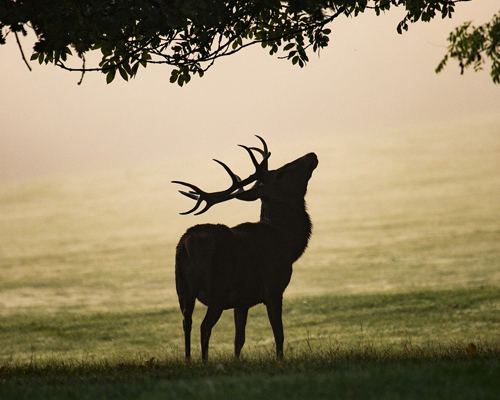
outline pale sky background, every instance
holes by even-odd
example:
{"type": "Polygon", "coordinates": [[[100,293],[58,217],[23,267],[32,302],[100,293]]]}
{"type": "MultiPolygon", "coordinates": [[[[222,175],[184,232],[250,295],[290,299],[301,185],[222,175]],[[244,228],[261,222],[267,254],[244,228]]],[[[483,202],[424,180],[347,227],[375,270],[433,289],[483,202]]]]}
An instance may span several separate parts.
{"type": "MultiPolygon", "coordinates": [[[[404,10],[393,10],[381,17],[366,15],[351,19],[339,18],[329,26],[332,30],[330,45],[318,57],[311,53],[308,67],[301,69],[271,55],[259,47],[244,50],[237,55],[218,60],[202,79],[195,78],[183,89],[169,83],[170,68],[154,65],[140,71],[136,79],[127,83],[118,78],[108,86],[102,73],[87,74],[82,85],[78,86],[79,74],[66,72],[54,66],[40,66],[32,61],[33,72],[29,72],[22,60],[13,37],[9,35],[7,46],[0,46],[0,94],[0,182],[82,172],[182,157],[201,152],[209,159],[215,156],[214,152],[235,152],[236,143],[253,143],[252,134],[262,135],[272,143],[310,141],[356,132],[382,132],[389,129],[426,126],[498,116],[500,109],[500,86],[493,84],[488,69],[478,74],[468,70],[462,77],[454,60],[437,76],[433,71],[444,54],[449,32],[462,21],[473,19],[476,25],[490,20],[493,13],[500,11],[499,0],[477,0],[466,4],[458,4],[453,18],[411,25],[408,32],[398,36],[395,28],[404,15],[404,10]]],[[[22,41],[28,58],[31,53],[31,41],[27,37],[22,41]]]]}

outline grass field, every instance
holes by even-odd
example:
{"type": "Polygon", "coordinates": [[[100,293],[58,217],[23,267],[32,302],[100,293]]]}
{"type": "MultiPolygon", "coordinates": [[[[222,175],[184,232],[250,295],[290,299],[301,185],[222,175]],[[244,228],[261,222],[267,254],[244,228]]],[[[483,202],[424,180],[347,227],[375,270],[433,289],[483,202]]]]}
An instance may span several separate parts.
{"type": "MultiPolygon", "coordinates": [[[[225,313],[214,329],[209,366],[196,361],[186,366],[182,360],[182,329],[173,280],[173,257],[176,241],[188,226],[201,222],[224,222],[230,224],[258,218],[258,205],[237,202],[217,207],[199,218],[178,216],[190,206],[169,183],[171,179],[183,179],[220,189],[226,178],[209,160],[218,156],[239,171],[249,168],[247,160],[234,159],[234,145],[224,154],[199,155],[193,164],[171,159],[162,164],[0,185],[0,398],[145,398],[223,398],[460,399],[498,399],[500,360],[500,119],[384,132],[332,135],[331,139],[299,143],[271,143],[274,167],[314,149],[321,162],[311,181],[307,201],[315,227],[309,250],[296,264],[291,283],[285,294],[285,362],[274,362],[272,334],[262,305],[251,309],[242,363],[231,359],[233,329],[231,313],[225,313]]],[[[194,318],[197,327],[203,316],[203,306],[197,306],[194,318]]],[[[197,345],[199,338],[196,327],[193,339],[197,345]]],[[[199,358],[198,345],[193,356],[199,358]]]]}

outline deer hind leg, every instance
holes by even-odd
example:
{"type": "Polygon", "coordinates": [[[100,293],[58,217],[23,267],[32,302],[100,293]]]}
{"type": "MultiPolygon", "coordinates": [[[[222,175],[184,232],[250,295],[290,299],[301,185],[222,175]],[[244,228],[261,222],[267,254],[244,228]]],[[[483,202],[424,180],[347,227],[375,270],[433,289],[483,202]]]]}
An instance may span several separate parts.
{"type": "Polygon", "coordinates": [[[185,278],[186,270],[190,264],[186,262],[182,262],[181,258],[178,253],[176,264],[176,288],[178,296],[179,304],[183,318],[183,325],[185,345],[185,357],[187,361],[190,359],[191,353],[191,339],[192,315],[195,307],[196,297],[194,293],[189,281],[185,278]]]}
{"type": "Polygon", "coordinates": [[[191,352],[191,337],[192,319],[192,315],[194,310],[196,298],[192,297],[186,298],[179,297],[180,308],[183,315],[183,325],[185,344],[185,356],[186,360],[190,360],[191,352]]]}
{"type": "Polygon", "coordinates": [[[235,308],[234,311],[235,333],[235,340],[234,344],[235,348],[235,355],[237,358],[240,356],[241,350],[244,345],[245,341],[245,329],[247,320],[248,312],[248,308],[235,308]]]}
{"type": "Polygon", "coordinates": [[[276,348],[276,354],[278,359],[283,359],[283,348],[284,338],[282,318],[282,297],[280,296],[279,298],[275,298],[270,300],[271,301],[266,302],[266,306],[269,319],[273,332],[275,340],[276,348]]]}
{"type": "Polygon", "coordinates": [[[209,342],[213,326],[217,323],[222,313],[223,309],[209,306],[206,313],[205,317],[201,325],[201,331],[200,329],[201,336],[201,340],[202,360],[207,362],[208,358],[208,354],[209,342]]]}

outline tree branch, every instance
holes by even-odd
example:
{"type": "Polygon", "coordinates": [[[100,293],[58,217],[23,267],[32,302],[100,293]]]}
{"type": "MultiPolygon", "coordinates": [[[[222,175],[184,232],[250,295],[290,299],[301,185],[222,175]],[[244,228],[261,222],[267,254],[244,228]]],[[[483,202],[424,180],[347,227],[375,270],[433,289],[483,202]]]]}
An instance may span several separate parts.
{"type": "Polygon", "coordinates": [[[19,50],[20,50],[21,56],[23,60],[30,72],[32,71],[32,69],[27,60],[24,54],[24,52],[18,36],[18,34],[19,33],[15,32],[14,33],[19,50]]]}

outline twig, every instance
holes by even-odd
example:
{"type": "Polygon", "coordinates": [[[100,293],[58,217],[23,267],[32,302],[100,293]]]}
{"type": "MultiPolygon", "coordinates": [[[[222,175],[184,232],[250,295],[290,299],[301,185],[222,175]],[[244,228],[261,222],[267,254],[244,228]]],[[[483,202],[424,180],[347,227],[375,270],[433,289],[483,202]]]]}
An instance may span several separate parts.
{"type": "Polygon", "coordinates": [[[81,85],[86,71],[85,67],[86,63],[86,60],[84,55],[83,53],[81,57],[83,61],[82,70],[82,72],[80,80],[78,83],[78,85],[81,85]]]}
{"type": "Polygon", "coordinates": [[[30,72],[32,69],[27,60],[24,54],[21,43],[20,42],[17,32],[14,32],[15,37],[23,60],[30,72]]]}

